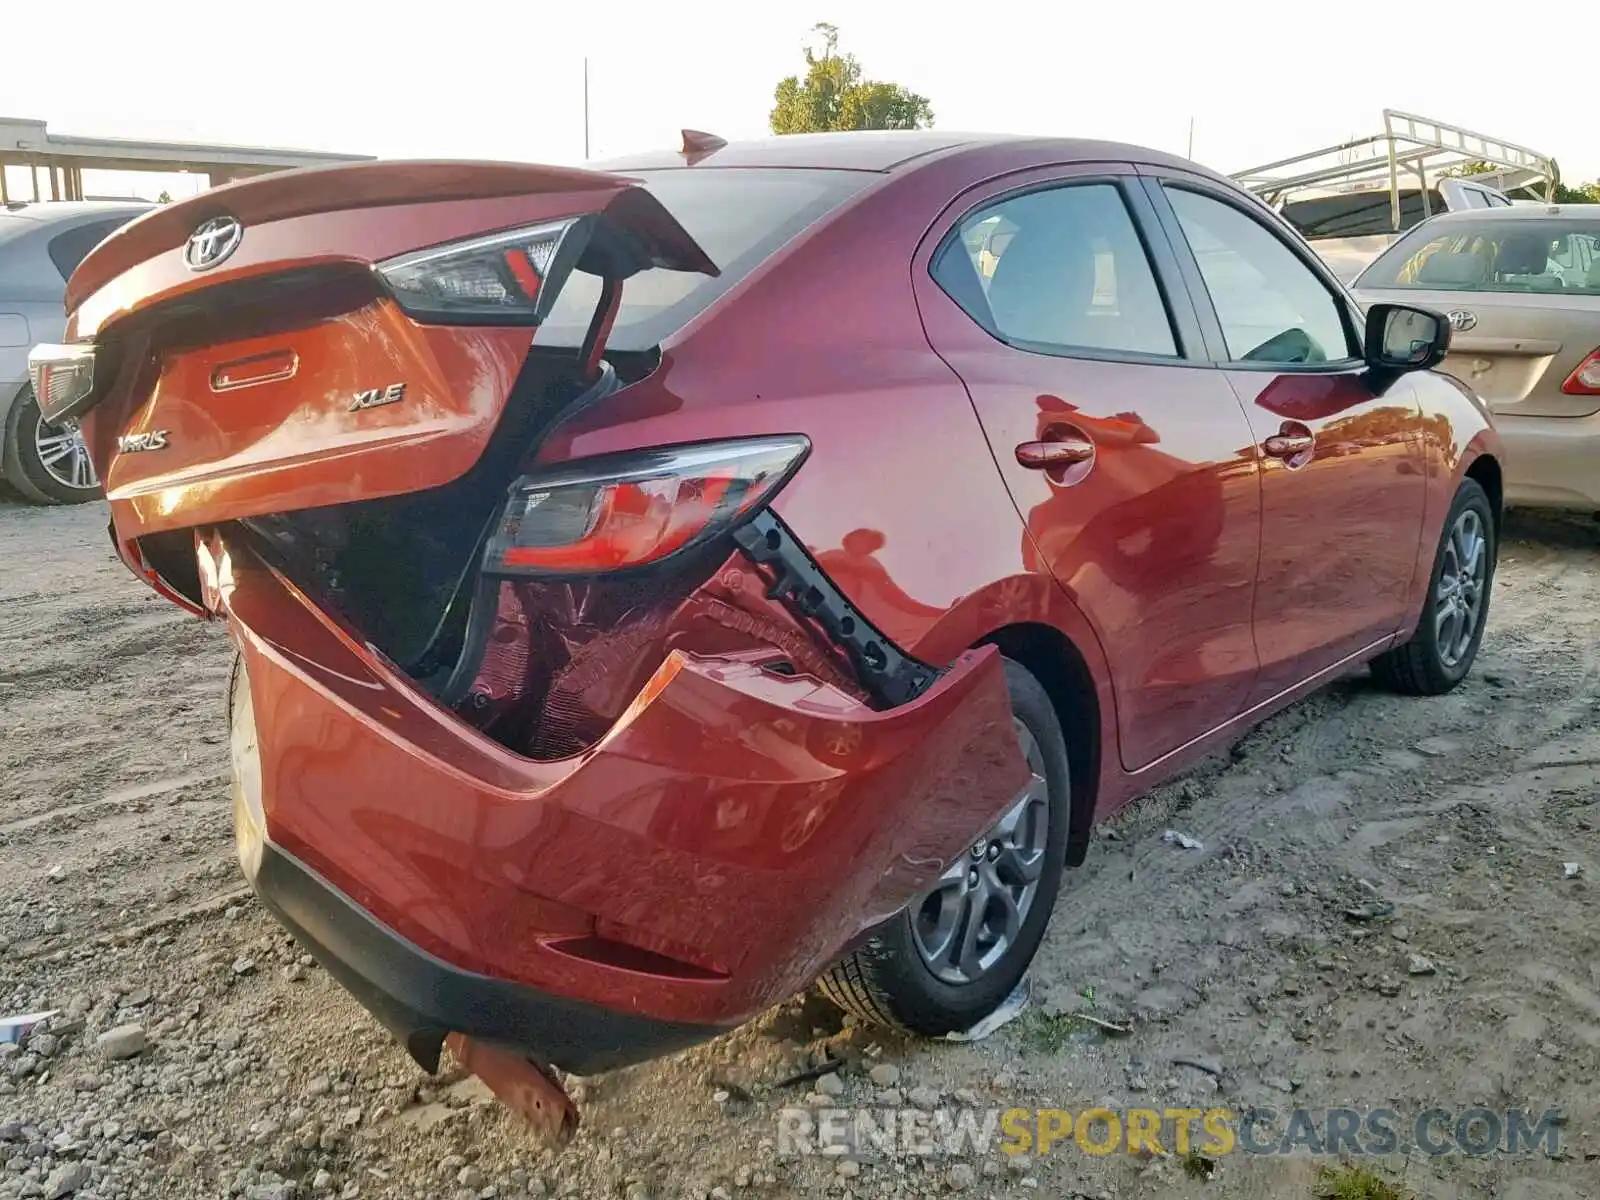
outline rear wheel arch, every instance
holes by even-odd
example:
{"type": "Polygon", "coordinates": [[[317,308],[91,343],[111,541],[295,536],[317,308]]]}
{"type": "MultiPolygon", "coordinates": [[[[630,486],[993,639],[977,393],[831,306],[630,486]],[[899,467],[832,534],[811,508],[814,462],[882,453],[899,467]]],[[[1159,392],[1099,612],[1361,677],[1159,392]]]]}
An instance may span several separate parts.
{"type": "Polygon", "coordinates": [[[1491,453],[1481,453],[1471,461],[1464,472],[1464,477],[1474,479],[1484,490],[1489,500],[1494,519],[1497,542],[1503,522],[1503,470],[1500,463],[1491,453]]]}
{"type": "MultiPolygon", "coordinates": [[[[25,383],[7,403],[0,407],[0,477],[25,499],[39,505],[77,504],[97,499],[103,495],[102,487],[95,477],[92,463],[86,461],[87,451],[80,440],[73,454],[73,465],[83,464],[93,482],[91,486],[72,486],[57,478],[41,457],[38,436],[45,426],[30,384],[25,383]]],[[[61,432],[52,426],[51,433],[59,437],[61,432]]]]}
{"type": "Polygon", "coordinates": [[[1067,846],[1067,865],[1080,866],[1086,854],[1093,825],[1102,755],[1102,717],[1096,684],[1084,655],[1067,636],[1051,625],[1029,622],[1009,625],[989,633],[976,644],[996,646],[1004,656],[1021,664],[1038,680],[1048,694],[1066,740],[1071,774],[1072,807],[1067,846]]]}

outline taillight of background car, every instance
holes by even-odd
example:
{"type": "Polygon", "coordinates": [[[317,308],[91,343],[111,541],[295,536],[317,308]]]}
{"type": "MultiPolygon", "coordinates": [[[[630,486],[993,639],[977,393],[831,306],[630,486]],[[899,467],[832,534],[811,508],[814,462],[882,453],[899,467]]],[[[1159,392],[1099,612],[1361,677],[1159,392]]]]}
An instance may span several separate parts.
{"type": "Polygon", "coordinates": [[[1600,395],[1600,347],[1584,359],[1562,385],[1563,393],[1574,395],[1600,395]]]}

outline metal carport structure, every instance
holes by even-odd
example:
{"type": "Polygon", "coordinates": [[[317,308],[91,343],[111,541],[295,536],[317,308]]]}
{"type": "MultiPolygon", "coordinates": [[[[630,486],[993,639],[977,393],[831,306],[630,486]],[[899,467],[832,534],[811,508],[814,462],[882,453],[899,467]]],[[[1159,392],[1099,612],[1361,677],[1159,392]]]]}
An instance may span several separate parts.
{"type": "Polygon", "coordinates": [[[32,200],[84,200],[82,174],[87,169],[205,174],[211,186],[280,169],[372,160],[372,156],[218,144],[213,145],[50,134],[44,121],[0,116],[0,205],[16,198],[8,195],[5,167],[27,167],[30,172],[32,200]]]}

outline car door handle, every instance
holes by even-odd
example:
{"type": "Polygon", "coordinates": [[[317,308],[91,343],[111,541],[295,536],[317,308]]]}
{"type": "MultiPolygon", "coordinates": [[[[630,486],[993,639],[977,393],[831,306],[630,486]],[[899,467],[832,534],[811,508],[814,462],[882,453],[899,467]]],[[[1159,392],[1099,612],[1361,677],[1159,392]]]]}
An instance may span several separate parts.
{"type": "Polygon", "coordinates": [[[1016,460],[1023,467],[1040,470],[1049,470],[1087,462],[1093,459],[1095,452],[1093,444],[1086,439],[1070,437],[1057,441],[1036,441],[1019,444],[1015,449],[1016,460]]]}
{"type": "Polygon", "coordinates": [[[1301,456],[1313,448],[1314,440],[1312,434],[1282,433],[1267,437],[1261,446],[1265,454],[1278,459],[1289,459],[1301,456]]]}

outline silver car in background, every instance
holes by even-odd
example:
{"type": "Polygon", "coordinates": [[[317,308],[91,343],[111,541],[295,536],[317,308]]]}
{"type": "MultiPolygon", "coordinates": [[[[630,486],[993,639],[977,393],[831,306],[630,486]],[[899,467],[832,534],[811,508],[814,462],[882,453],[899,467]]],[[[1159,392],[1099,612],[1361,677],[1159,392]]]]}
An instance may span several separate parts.
{"type": "Polygon", "coordinates": [[[60,341],[65,325],[63,299],[67,277],[92,248],[121,226],[154,206],[132,201],[74,201],[16,204],[0,207],[0,477],[27,500],[43,504],[78,503],[99,497],[100,484],[75,424],[60,429],[43,423],[28,383],[27,358],[33,344],[60,341]]]}
{"type": "Polygon", "coordinates": [[[1384,302],[1420,305],[1447,314],[1454,332],[1440,370],[1457,378],[1489,404],[1506,448],[1504,498],[1508,505],[1600,512],[1600,205],[1549,205],[1447,213],[1435,216],[1409,231],[1356,279],[1353,292],[1363,306],[1384,302]]]}

